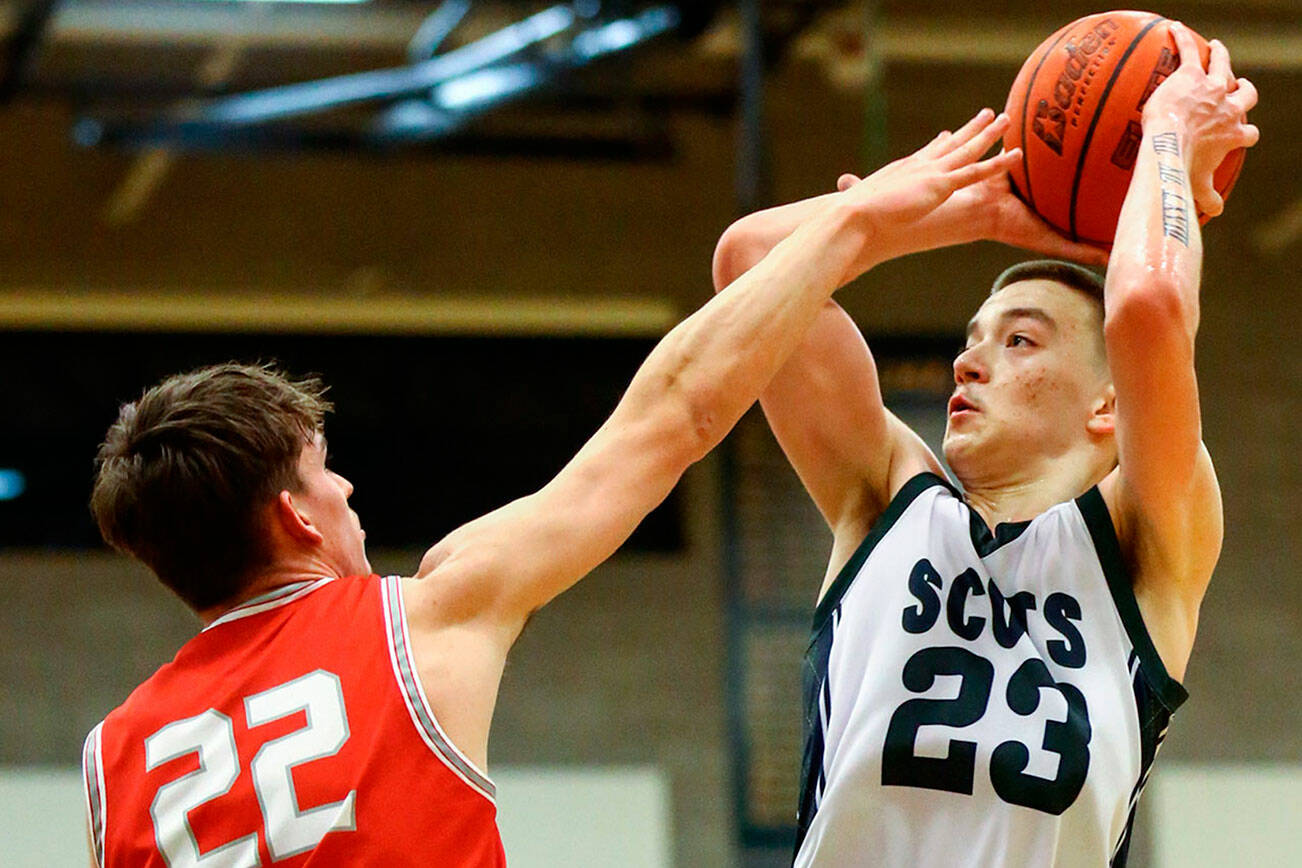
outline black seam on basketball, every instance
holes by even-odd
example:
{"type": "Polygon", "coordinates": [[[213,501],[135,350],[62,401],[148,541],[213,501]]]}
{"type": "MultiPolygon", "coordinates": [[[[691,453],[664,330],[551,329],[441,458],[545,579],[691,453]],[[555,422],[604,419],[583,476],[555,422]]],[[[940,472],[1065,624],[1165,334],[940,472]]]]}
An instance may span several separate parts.
{"type": "Polygon", "coordinates": [[[1071,28],[1071,23],[1062,28],[1042,56],[1036,66],[1027,84],[1022,110],[1022,122],[1021,139],[1023,152],[1022,164],[1026,185],[1025,195],[1026,203],[1031,210],[1035,210],[1028,159],[1029,144],[1030,140],[1027,127],[1029,118],[1028,111],[1030,97],[1034,89],[1035,80],[1044,63],[1071,28]]]}
{"type": "Polygon", "coordinates": [[[1080,241],[1076,229],[1077,217],[1076,213],[1079,188],[1084,164],[1089,152],[1089,147],[1101,113],[1107,103],[1108,96],[1130,56],[1153,27],[1166,19],[1158,16],[1144,26],[1127,47],[1117,64],[1098,102],[1079,152],[1078,163],[1073,181],[1069,211],[1069,228],[1072,241],[1080,241]]]}

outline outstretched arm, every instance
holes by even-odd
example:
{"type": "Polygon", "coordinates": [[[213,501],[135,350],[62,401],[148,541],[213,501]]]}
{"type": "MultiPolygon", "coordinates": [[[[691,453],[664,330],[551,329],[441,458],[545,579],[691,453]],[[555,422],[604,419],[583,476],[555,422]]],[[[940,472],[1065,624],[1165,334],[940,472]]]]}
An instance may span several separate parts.
{"type": "Polygon", "coordinates": [[[547,486],[453,532],[428,552],[420,567],[431,601],[451,621],[480,618],[498,626],[508,645],[530,614],[614,552],[647,513],[665,497],[687,467],[718,444],[794,350],[834,289],[916,242],[911,228],[959,189],[1006,170],[1017,153],[979,160],[1001,135],[1003,125],[987,118],[967,131],[888,166],[843,193],[785,238],[756,266],[669,333],[648,356],[609,420],[547,486]]]}
{"type": "Polygon", "coordinates": [[[1192,643],[1199,605],[1219,553],[1222,535],[1221,499],[1211,462],[1201,439],[1201,421],[1194,365],[1202,249],[1197,210],[1217,216],[1224,205],[1212,186],[1212,173],[1230,151],[1256,143],[1258,131],[1246,122],[1246,113],[1256,102],[1256,89],[1245,79],[1234,79],[1225,47],[1213,40],[1208,71],[1203,71],[1194,39],[1180,24],[1173,28],[1182,64],[1151,96],[1143,114],[1143,142],[1120,218],[1105,288],[1105,337],[1116,396],[1116,436],[1120,465],[1102,486],[1134,573],[1135,587],[1159,651],[1170,668],[1182,673],[1192,643]]]}
{"type": "MultiPolygon", "coordinates": [[[[883,405],[875,364],[858,327],[836,301],[828,300],[798,347],[761,394],[761,404],[778,441],[828,525],[840,537],[861,537],[858,525],[870,522],[889,498],[890,455],[897,451],[896,434],[907,436],[883,405]]],[[[737,221],[724,233],[716,247],[712,270],[715,292],[721,292],[740,278],[801,224],[833,206],[839,194],[833,193],[757,212],[737,221]]]]}

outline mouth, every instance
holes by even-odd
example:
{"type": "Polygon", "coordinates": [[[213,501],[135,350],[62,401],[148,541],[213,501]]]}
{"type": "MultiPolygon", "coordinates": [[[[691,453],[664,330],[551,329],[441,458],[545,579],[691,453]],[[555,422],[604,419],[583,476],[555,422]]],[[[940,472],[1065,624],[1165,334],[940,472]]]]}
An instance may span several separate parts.
{"type": "Polygon", "coordinates": [[[979,412],[978,407],[965,396],[960,393],[955,393],[949,401],[947,406],[948,414],[952,417],[964,413],[972,413],[979,412]]]}

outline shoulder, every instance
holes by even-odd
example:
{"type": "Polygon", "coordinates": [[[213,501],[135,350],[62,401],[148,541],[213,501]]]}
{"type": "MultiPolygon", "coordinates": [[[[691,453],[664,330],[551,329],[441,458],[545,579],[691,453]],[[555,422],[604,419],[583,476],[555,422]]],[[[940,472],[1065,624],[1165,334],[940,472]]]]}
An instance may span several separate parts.
{"type": "Polygon", "coordinates": [[[1137,590],[1183,597],[1195,604],[1200,602],[1219,556],[1224,534],[1223,505],[1219,483],[1208,451],[1201,445],[1195,470],[1186,484],[1159,502],[1150,502],[1137,496],[1129,484],[1124,466],[1114,469],[1097,486],[1115,528],[1122,552],[1132,573],[1137,590]]]}
{"type": "Polygon", "coordinates": [[[870,520],[866,514],[861,524],[848,524],[838,529],[834,535],[833,550],[819,596],[820,600],[827,598],[835,586],[848,583],[867,557],[888,534],[895,529],[901,518],[920,497],[933,490],[939,496],[950,498],[961,503],[961,498],[937,463],[934,469],[924,464],[916,465],[912,474],[893,483],[888,498],[881,508],[872,511],[870,520]]]}
{"type": "MultiPolygon", "coordinates": [[[[897,502],[907,486],[918,487],[921,478],[930,480],[923,488],[936,484],[948,486],[943,467],[923,438],[896,416],[888,411],[887,418],[890,447],[886,471],[875,485],[866,479],[854,504],[846,510],[839,524],[834,528],[834,562],[838,560],[835,552],[845,551],[839,561],[844,564],[850,553],[881,521],[897,502]]],[[[909,498],[917,495],[915,490],[909,498]]]]}
{"type": "Polygon", "coordinates": [[[1136,601],[1159,653],[1175,677],[1180,678],[1189,658],[1197,628],[1200,607],[1220,554],[1224,532],[1222,497],[1208,451],[1203,446],[1198,459],[1199,466],[1187,491],[1160,510],[1148,507],[1128,492],[1124,470],[1117,468],[1098,484],[1098,491],[1115,532],[1120,557],[1130,577],[1136,601]]]}
{"type": "Polygon", "coordinates": [[[457,636],[480,647],[494,649],[504,655],[522,630],[529,613],[516,615],[504,572],[510,569],[511,558],[521,556],[518,552],[477,535],[457,540],[454,534],[426,552],[415,577],[397,579],[395,586],[407,627],[418,644],[438,636],[457,636]]]}

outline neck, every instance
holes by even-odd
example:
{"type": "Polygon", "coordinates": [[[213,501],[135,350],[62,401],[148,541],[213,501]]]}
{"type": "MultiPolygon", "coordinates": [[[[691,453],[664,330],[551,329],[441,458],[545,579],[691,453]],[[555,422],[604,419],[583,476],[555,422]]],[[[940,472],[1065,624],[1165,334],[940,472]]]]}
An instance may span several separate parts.
{"type": "Polygon", "coordinates": [[[249,601],[282,587],[306,581],[314,581],[325,578],[338,578],[343,576],[342,572],[318,558],[309,556],[275,563],[258,573],[233,597],[211,608],[200,610],[196,613],[205,627],[225,614],[249,601]]]}
{"type": "Polygon", "coordinates": [[[959,474],[967,501],[991,528],[1002,522],[1026,521],[1034,518],[1055,505],[1079,496],[1096,484],[1107,474],[1109,465],[1093,456],[1057,456],[1001,475],[959,474]]]}

